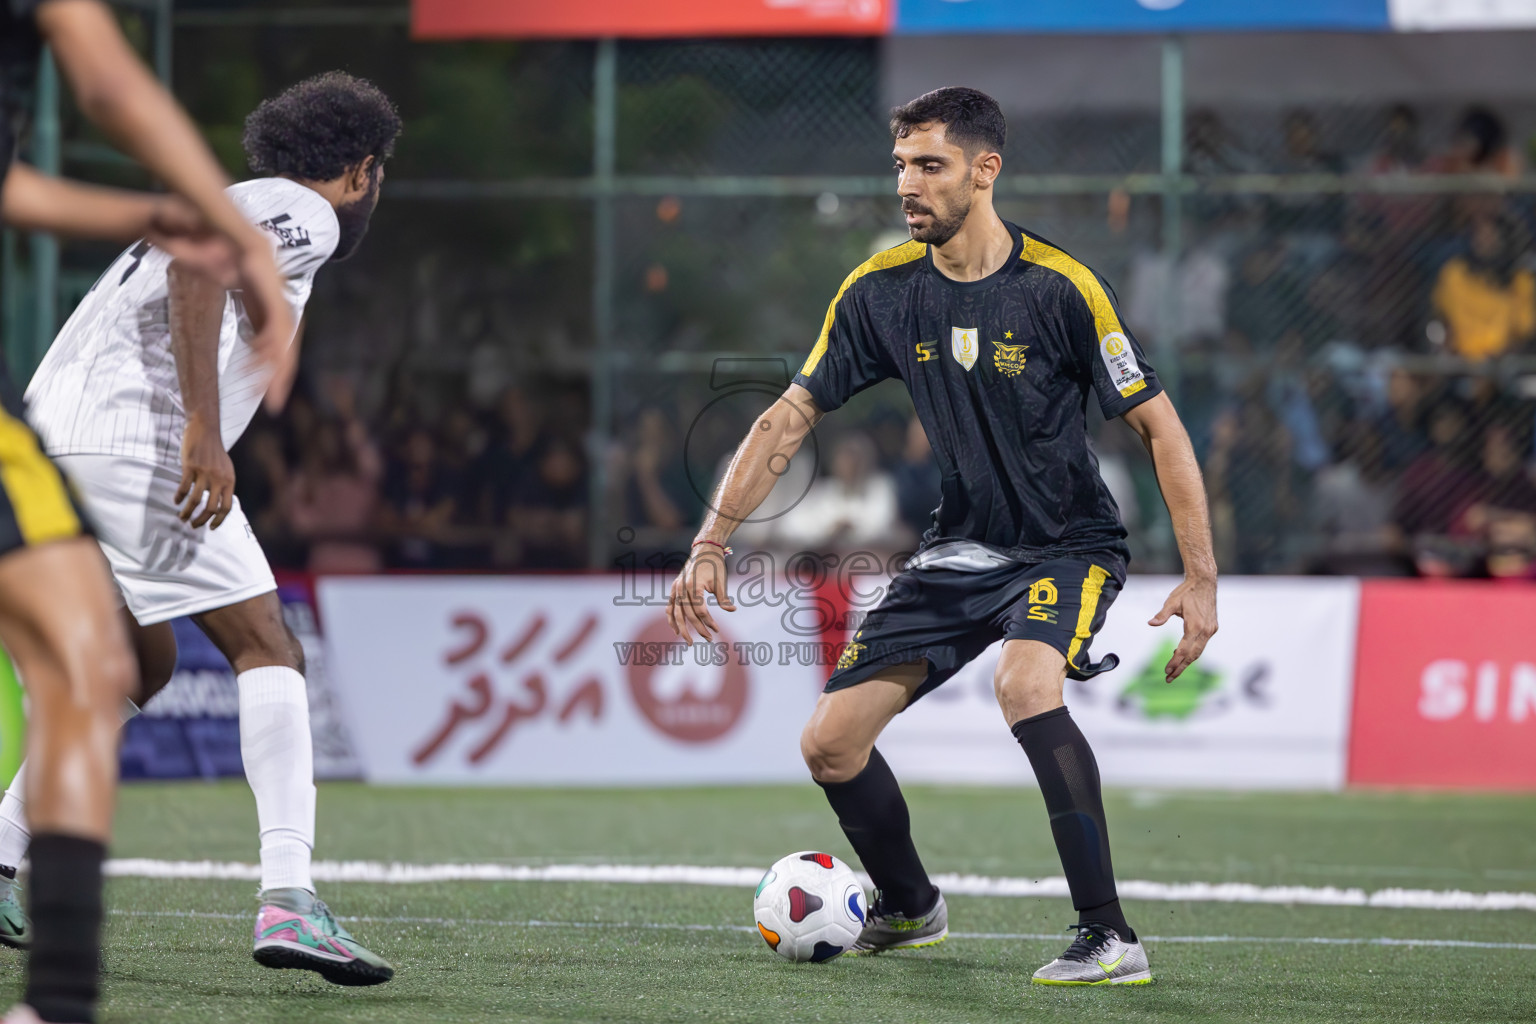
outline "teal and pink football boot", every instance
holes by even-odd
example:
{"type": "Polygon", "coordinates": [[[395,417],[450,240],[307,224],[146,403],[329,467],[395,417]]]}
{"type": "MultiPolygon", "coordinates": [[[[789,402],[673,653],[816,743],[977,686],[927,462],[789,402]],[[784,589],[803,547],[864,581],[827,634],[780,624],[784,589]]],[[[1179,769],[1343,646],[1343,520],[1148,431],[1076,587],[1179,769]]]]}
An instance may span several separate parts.
{"type": "Polygon", "coordinates": [[[324,902],[304,888],[284,888],[263,891],[259,896],[260,906],[254,932],[254,959],[264,966],[280,969],[298,969],[314,971],[333,984],[352,986],[378,985],[388,981],[395,975],[393,966],[358,943],[348,931],[340,925],[324,902]]]}
{"type": "Polygon", "coordinates": [[[14,878],[6,878],[0,875],[0,944],[22,950],[28,949],[31,944],[31,932],[29,920],[20,903],[17,884],[14,878]]]}

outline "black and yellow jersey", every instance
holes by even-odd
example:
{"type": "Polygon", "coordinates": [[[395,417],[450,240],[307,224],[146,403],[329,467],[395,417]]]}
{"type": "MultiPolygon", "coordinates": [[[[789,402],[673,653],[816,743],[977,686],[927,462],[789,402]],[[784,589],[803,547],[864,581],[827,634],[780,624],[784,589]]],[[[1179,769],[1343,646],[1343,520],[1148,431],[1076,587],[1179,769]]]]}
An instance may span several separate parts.
{"type": "Polygon", "coordinates": [[[1106,418],[1117,417],[1163,391],[1155,373],[1120,317],[1110,288],[1094,271],[1039,236],[1007,224],[1015,240],[1012,255],[998,271],[976,282],[956,282],[936,269],[928,245],[912,241],[875,255],[848,276],[831,304],[819,338],[796,378],[824,412],[838,408],[856,393],[886,378],[899,377],[907,386],[942,471],[942,500],[923,543],[962,539],[984,543],[1022,561],[1042,561],[1080,552],[1113,551],[1128,559],[1120,513],[1100,475],[1086,427],[1087,400],[1093,393],[1106,418]]]}

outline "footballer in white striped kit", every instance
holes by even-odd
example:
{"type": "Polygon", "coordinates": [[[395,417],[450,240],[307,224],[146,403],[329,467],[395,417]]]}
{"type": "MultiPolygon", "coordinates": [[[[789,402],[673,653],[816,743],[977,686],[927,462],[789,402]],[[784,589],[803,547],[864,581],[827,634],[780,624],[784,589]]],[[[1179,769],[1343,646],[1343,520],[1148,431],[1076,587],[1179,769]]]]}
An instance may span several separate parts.
{"type": "MultiPolygon", "coordinates": [[[[339,985],[372,985],[390,980],[394,968],[355,940],[316,897],[311,872],[315,814],[312,750],[302,648],[284,623],[274,577],[233,492],[234,472],[227,452],[247,427],[275,375],[247,344],[254,331],[239,294],[143,241],[117,257],[66,323],[26,392],[32,421],[45,446],[76,486],[132,620],[128,625],[141,659],[141,703],[169,681],[177,654],[170,619],[189,615],[229,660],[238,681],[242,759],[258,808],[262,878],[255,930],[254,959],[268,967],[309,969],[339,985]]],[[[391,101],[371,83],[332,71],[301,82],[262,104],[247,118],[244,143],[252,169],[266,176],[234,185],[227,191],[247,218],[271,235],[295,322],[300,320],[320,266],[352,255],[366,231],[401,123],[391,101]]],[[[19,776],[0,805],[0,864],[18,864],[27,839],[19,776]]]]}

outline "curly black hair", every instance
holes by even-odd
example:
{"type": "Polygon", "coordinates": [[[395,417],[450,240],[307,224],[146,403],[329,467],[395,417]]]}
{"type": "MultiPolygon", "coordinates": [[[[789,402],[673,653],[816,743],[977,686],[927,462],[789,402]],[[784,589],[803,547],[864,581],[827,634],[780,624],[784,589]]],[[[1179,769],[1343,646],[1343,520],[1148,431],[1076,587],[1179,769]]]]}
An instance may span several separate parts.
{"type": "Polygon", "coordinates": [[[312,181],[330,181],[371,155],[379,165],[391,155],[403,122],[390,99],[370,82],[339,71],[330,71],[297,83],[275,97],[263,101],[246,119],[243,144],[251,169],[259,174],[286,174],[312,181]]]}
{"type": "Polygon", "coordinates": [[[921,124],[941,123],[946,127],[945,139],[973,154],[983,149],[1001,153],[1006,140],[1006,123],[997,101],[981,91],[965,87],[944,87],[927,93],[891,111],[890,130],[894,138],[904,139],[921,124]]]}

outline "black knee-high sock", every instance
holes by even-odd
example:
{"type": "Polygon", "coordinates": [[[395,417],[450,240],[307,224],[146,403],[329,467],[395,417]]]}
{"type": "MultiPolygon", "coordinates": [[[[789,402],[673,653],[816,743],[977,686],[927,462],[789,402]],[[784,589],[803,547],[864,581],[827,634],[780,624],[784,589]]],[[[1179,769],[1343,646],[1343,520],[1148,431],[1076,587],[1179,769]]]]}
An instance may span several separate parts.
{"type": "Polygon", "coordinates": [[[853,779],[839,783],[818,782],[837,816],[843,830],[882,897],[885,907],[913,917],[923,915],[935,905],[934,891],[911,838],[909,811],[896,779],[878,750],[872,750],[866,767],[853,779]]]}
{"type": "Polygon", "coordinates": [[[29,853],[32,865],[29,887],[33,942],[27,965],[25,1000],[45,1022],[93,1022],[99,989],[100,934],[103,914],[102,869],[106,848],[99,842],[72,836],[41,833],[32,837],[29,853]]]}
{"type": "Polygon", "coordinates": [[[1107,924],[1130,942],[1136,937],[1126,922],[1117,897],[1097,764],[1089,745],[1064,706],[1014,723],[1012,731],[1031,762],[1049,813],[1053,835],[1080,922],[1107,924]]]}

